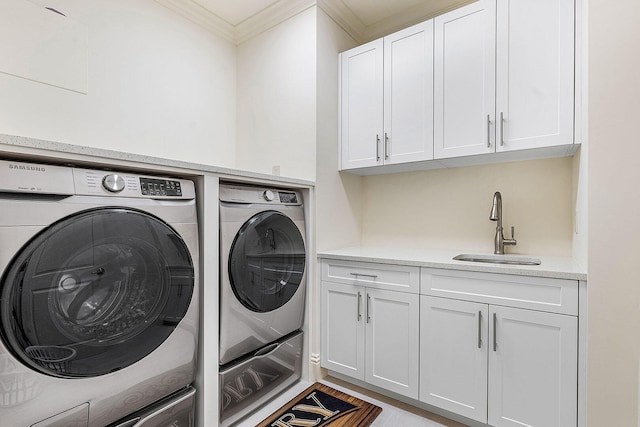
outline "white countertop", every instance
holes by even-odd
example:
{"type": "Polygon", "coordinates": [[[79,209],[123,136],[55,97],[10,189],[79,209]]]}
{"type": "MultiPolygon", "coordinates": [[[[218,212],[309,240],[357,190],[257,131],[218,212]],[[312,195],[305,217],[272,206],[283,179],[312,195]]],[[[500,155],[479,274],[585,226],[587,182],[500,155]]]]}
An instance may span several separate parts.
{"type": "Polygon", "coordinates": [[[586,268],[582,267],[571,258],[528,255],[540,259],[542,264],[536,266],[496,264],[453,260],[453,256],[470,252],[462,250],[458,251],[425,249],[416,249],[389,247],[351,247],[335,250],[319,252],[317,256],[321,259],[330,259],[416,266],[434,268],[507,274],[526,276],[580,280],[587,280],[586,268]]]}
{"type": "Polygon", "coordinates": [[[0,157],[3,155],[10,156],[33,162],[42,161],[65,163],[80,163],[85,165],[114,166],[112,167],[124,166],[136,168],[151,168],[155,170],[171,170],[194,175],[207,174],[217,175],[223,178],[234,180],[279,183],[304,187],[313,187],[314,182],[305,180],[258,173],[208,165],[117,151],[76,145],[58,142],[12,135],[0,134],[0,157]]]}

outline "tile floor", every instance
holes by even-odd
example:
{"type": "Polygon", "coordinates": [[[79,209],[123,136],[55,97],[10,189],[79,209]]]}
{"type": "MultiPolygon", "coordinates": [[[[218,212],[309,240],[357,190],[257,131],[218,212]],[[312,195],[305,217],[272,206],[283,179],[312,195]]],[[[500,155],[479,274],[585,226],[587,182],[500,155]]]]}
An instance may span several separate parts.
{"type": "MultiPolygon", "coordinates": [[[[383,409],[379,416],[375,419],[371,427],[464,427],[464,425],[444,418],[426,411],[411,406],[387,397],[333,378],[328,377],[319,381],[338,390],[345,392],[379,406],[383,409]]],[[[289,388],[277,398],[261,408],[257,412],[238,423],[235,427],[250,427],[255,426],[312,384],[302,381],[289,388]]]]}

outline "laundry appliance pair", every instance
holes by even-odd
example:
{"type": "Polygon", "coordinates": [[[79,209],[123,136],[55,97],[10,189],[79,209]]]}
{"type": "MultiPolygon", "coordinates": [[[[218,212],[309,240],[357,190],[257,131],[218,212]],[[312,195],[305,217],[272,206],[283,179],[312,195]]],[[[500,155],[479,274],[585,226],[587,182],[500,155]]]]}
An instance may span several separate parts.
{"type": "Polygon", "coordinates": [[[220,426],[232,425],[294,383],[301,377],[303,334],[301,330],[304,316],[307,254],[305,234],[305,214],[301,191],[296,190],[261,186],[224,183],[220,186],[220,314],[219,346],[220,426]]]}
{"type": "Polygon", "coordinates": [[[194,183],[188,180],[0,159],[0,424],[14,427],[103,426],[159,426],[189,427],[194,425],[195,379],[198,330],[198,234],[194,183]]]}

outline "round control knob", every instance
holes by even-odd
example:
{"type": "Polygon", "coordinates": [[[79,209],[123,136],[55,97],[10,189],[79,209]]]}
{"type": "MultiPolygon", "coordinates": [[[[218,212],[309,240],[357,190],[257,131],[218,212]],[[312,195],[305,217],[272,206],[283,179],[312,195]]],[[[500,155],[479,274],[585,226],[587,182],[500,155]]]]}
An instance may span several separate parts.
{"type": "Polygon", "coordinates": [[[111,174],[105,176],[102,181],[102,184],[105,189],[110,192],[116,193],[120,192],[124,189],[125,185],[125,181],[123,177],[119,175],[115,174],[111,174]]]}
{"type": "Polygon", "coordinates": [[[264,199],[269,202],[274,200],[275,196],[272,190],[265,190],[263,194],[264,199]]]}

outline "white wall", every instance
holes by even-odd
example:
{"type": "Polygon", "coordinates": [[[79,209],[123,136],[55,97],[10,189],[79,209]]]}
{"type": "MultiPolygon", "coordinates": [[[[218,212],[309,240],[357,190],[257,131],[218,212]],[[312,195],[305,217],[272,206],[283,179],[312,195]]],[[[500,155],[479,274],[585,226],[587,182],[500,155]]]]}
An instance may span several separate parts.
{"type": "Polygon", "coordinates": [[[0,133],[11,134],[87,146],[228,167],[235,166],[235,121],[236,55],[235,46],[210,33],[151,0],[49,0],[46,5],[62,11],[69,17],[86,25],[88,29],[88,94],[83,94],[0,73],[0,133]]]}
{"type": "Polygon", "coordinates": [[[338,137],[339,133],[338,116],[338,87],[339,83],[338,66],[338,54],[358,44],[322,10],[318,9],[317,30],[318,34],[317,51],[318,76],[317,83],[317,156],[316,183],[316,215],[317,251],[360,245],[361,233],[362,178],[354,175],[338,173],[338,137]]]}
{"type": "Polygon", "coordinates": [[[589,0],[589,7],[589,225],[588,302],[589,320],[588,331],[587,416],[589,426],[638,426],[638,364],[640,357],[640,289],[638,265],[640,250],[640,106],[640,57],[638,47],[640,43],[640,3],[636,0],[620,0],[611,8],[611,2],[600,0],[589,0]]]}
{"type": "Polygon", "coordinates": [[[238,46],[237,73],[237,168],[268,174],[272,173],[274,166],[280,168],[280,175],[303,179],[314,180],[316,167],[315,155],[316,135],[316,8],[312,7],[238,46]]]}

